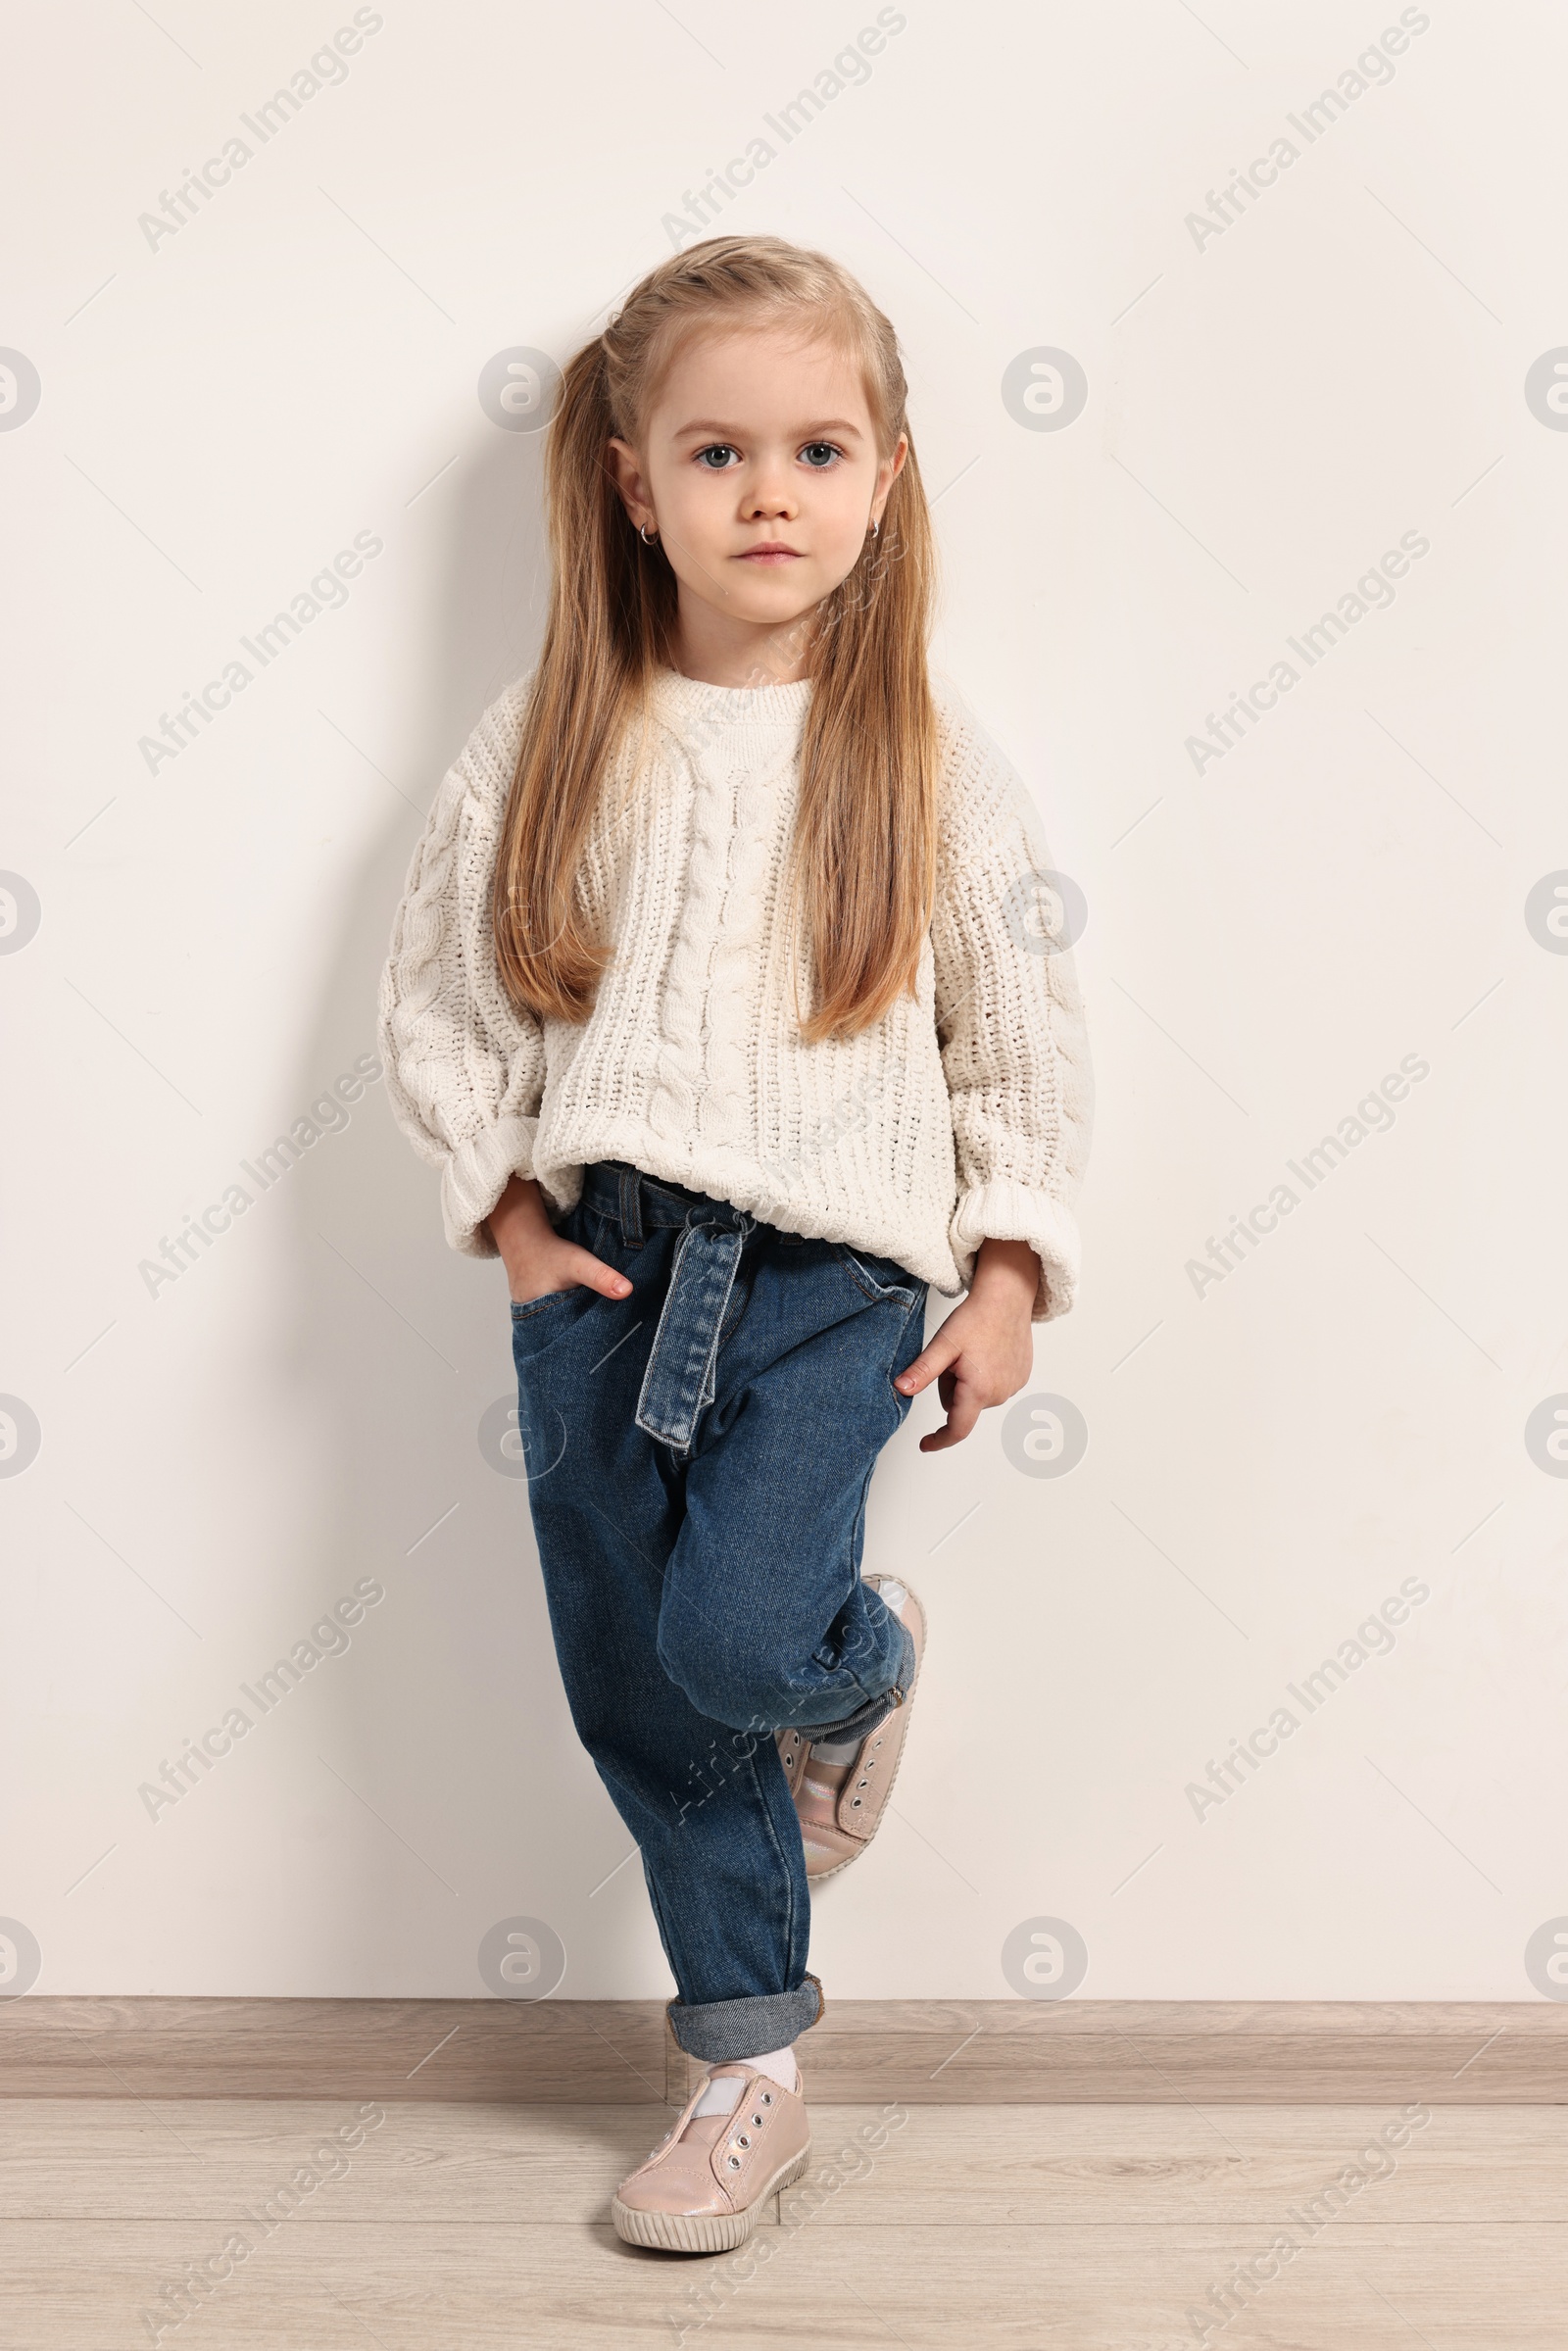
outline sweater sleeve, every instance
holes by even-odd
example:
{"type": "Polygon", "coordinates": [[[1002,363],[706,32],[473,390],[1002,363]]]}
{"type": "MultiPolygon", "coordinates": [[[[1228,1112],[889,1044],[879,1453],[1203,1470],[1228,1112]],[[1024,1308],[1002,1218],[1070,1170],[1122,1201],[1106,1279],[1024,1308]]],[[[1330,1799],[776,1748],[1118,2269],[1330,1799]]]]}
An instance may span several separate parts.
{"type": "Polygon", "coordinates": [[[448,1245],[474,1257],[498,1254],[484,1223],[514,1172],[529,1176],[545,1074],[543,1027],[506,996],[495,961],[491,929],[491,891],[501,827],[520,735],[527,681],[510,687],[486,711],[442,782],[410,867],[379,987],[378,1036],[393,1115],[420,1157],[441,1171],[441,1208],[448,1245]]]}
{"type": "Polygon", "coordinates": [[[1077,1287],[1080,1248],[1073,1204],[1088,1155],[1093,1083],[1081,1001],[1070,952],[1052,938],[1060,904],[1039,817],[1023,783],[955,695],[939,703],[944,743],[938,898],[932,925],[936,1022],[952,1110],[957,1188],[949,1236],[963,1282],[971,1283],[978,1247],[985,1238],[1023,1240],[1036,1251],[1042,1268],[1031,1319],[1049,1320],[1070,1309],[1077,1287]]]}

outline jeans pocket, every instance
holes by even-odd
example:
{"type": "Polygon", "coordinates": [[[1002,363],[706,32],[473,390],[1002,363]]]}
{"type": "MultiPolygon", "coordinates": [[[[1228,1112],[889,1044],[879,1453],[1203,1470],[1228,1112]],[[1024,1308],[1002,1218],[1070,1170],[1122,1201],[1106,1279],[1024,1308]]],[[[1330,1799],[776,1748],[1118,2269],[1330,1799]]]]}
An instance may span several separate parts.
{"type": "Polygon", "coordinates": [[[925,1285],[894,1259],[860,1250],[852,1251],[846,1245],[835,1242],[829,1245],[834,1255],[862,1294],[874,1299],[895,1301],[907,1309],[916,1304],[925,1285]]]}
{"type": "Polygon", "coordinates": [[[514,1329],[521,1323],[539,1315],[556,1305],[571,1298],[588,1286],[584,1284],[574,1284],[566,1289],[545,1293],[534,1298],[526,1300],[511,1300],[511,1318],[514,1329]]]}
{"type": "Polygon", "coordinates": [[[593,1303],[601,1302],[601,1295],[586,1284],[576,1284],[565,1290],[549,1293],[531,1300],[511,1302],[512,1345],[514,1363],[518,1375],[573,1329],[593,1303]]]}

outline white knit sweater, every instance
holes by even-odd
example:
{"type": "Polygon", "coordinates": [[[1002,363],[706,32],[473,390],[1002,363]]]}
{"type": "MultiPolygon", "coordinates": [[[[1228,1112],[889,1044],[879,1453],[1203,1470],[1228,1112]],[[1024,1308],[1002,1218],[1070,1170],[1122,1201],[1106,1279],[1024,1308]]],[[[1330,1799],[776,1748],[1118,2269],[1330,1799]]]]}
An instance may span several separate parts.
{"type": "Polygon", "coordinates": [[[500,983],[490,936],[491,881],[528,686],[519,679],[488,709],[442,785],[409,871],[379,993],[379,1036],[394,1113],[418,1153],[439,1170],[447,1241],[469,1255],[496,1253],[484,1222],[514,1171],[536,1178],[557,1215],[576,1203],[585,1163],[612,1157],[739,1205],[773,1226],[892,1257],[950,1298],[968,1284],[983,1238],[1023,1239],[1042,1260],[1033,1319],[1062,1314],[1073,1302],[1080,1248],[1071,1207],[1087,1154],[1091,1085],[1080,1000],[1069,955],[1051,951],[1029,879],[1051,863],[1024,785],[954,693],[938,689],[942,759],[939,897],[919,963],[918,989],[852,1040],[804,1045],[791,1010],[781,898],[809,682],[746,690],[715,687],[663,670],[653,687],[653,724],[637,768],[635,726],[600,799],[582,869],[587,896],[615,951],[585,1024],[537,1019],[513,1005],[500,983]]]}

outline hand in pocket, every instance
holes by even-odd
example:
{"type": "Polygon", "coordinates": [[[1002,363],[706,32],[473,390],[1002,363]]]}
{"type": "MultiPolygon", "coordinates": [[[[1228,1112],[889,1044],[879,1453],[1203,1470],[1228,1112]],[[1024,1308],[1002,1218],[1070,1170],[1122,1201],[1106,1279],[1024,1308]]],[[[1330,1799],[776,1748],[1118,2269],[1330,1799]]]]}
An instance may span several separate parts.
{"type": "Polygon", "coordinates": [[[489,1219],[489,1229],[507,1269],[512,1301],[526,1304],[554,1293],[586,1285],[609,1298],[627,1296],[633,1285],[611,1265],[556,1231],[550,1222],[537,1182],[513,1175],[489,1219]]]}

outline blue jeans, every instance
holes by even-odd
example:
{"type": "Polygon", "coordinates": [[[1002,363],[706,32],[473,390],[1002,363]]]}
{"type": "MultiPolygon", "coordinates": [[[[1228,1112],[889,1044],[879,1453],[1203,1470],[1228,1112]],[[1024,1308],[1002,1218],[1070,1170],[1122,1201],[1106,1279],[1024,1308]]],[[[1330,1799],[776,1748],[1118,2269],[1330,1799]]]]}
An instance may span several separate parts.
{"type": "Polygon", "coordinates": [[[607,1160],[587,1167],[581,1198],[556,1229],[626,1275],[632,1291],[613,1300],[583,1285],[511,1306],[528,1494],[560,1665],[574,1723],[641,1854],[650,1896],[679,1995],[668,2010],[680,2045],[710,2063],[784,2047],[821,2014],[821,1987],[807,1970],[810,1903],[800,1831],[773,1734],[788,1725],[817,1737],[863,1735],[900,1702],[914,1670],[910,1634],[859,1577],[866,1493],[877,1456],[910,1407],[891,1383],[922,1348],[926,1285],[891,1260],[784,1233],[722,1201],[607,1160]]]}

